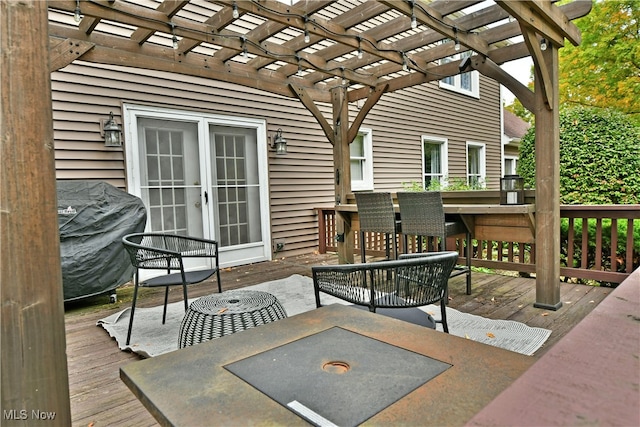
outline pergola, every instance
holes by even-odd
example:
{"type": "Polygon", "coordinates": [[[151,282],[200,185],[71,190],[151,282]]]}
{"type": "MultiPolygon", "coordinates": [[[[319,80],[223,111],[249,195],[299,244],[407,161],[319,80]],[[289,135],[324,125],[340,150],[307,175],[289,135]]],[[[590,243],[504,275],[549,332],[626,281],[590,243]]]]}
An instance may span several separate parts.
{"type": "MultiPolygon", "coordinates": [[[[560,263],[558,80],[558,50],[567,40],[577,46],[582,38],[572,20],[590,13],[591,0],[577,0],[558,7],[548,0],[503,1],[463,0],[408,1],[302,0],[291,5],[274,0],[235,1],[123,0],[0,1],[0,32],[2,47],[2,126],[1,226],[2,238],[2,408],[39,408],[57,412],[56,423],[70,422],[65,349],[64,320],[57,226],[50,74],[76,60],[170,72],[229,82],[300,100],[317,120],[333,148],[336,204],[347,199],[350,189],[349,145],[369,111],[384,94],[474,69],[506,86],[536,117],[536,306],[558,310],[560,263]],[[531,55],[535,70],[535,91],[530,90],[501,68],[501,64],[531,55]],[[363,105],[353,122],[349,120],[348,103],[363,100],[363,105]],[[332,105],[332,117],[323,116],[321,103],[332,105]]],[[[352,239],[338,244],[343,260],[353,256],[352,239]]],[[[338,233],[352,234],[348,222],[338,216],[338,233]]]]}

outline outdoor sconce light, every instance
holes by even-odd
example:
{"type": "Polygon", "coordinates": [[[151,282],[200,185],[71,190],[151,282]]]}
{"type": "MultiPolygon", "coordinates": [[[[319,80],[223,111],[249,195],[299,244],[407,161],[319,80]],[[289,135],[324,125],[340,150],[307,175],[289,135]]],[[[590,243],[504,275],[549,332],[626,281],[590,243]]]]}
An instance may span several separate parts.
{"type": "Polygon", "coordinates": [[[500,190],[501,199],[500,203],[503,205],[515,205],[524,204],[524,182],[523,178],[517,175],[505,175],[501,180],[501,192],[500,190]]]}
{"type": "Polygon", "coordinates": [[[275,150],[276,151],[276,155],[286,155],[287,153],[287,143],[286,139],[282,137],[282,130],[283,129],[279,128],[276,133],[274,140],[271,143],[271,148],[275,150]]]}
{"type": "Polygon", "coordinates": [[[113,112],[110,112],[110,118],[107,120],[102,122],[102,133],[104,137],[105,141],[105,146],[110,147],[118,147],[122,145],[121,127],[115,121],[113,116],[113,112]]]}

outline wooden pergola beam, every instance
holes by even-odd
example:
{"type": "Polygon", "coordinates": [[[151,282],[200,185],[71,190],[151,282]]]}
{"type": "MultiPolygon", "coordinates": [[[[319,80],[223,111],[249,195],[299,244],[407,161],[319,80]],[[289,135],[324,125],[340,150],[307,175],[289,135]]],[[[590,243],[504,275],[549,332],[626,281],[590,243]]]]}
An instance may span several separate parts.
{"type": "Polygon", "coordinates": [[[488,43],[476,34],[467,32],[467,29],[459,25],[457,22],[446,17],[433,8],[422,2],[410,2],[382,1],[382,3],[392,6],[398,10],[402,11],[405,15],[410,16],[415,15],[417,21],[426,25],[437,32],[452,40],[457,40],[462,44],[475,51],[482,54],[487,55],[489,50],[488,43]]]}
{"type": "Polygon", "coordinates": [[[549,2],[543,2],[539,0],[518,1],[514,0],[497,0],[498,4],[506,10],[523,25],[530,28],[559,47],[563,47],[565,37],[574,45],[580,44],[581,38],[579,30],[558,7],[553,5],[549,2]]]}

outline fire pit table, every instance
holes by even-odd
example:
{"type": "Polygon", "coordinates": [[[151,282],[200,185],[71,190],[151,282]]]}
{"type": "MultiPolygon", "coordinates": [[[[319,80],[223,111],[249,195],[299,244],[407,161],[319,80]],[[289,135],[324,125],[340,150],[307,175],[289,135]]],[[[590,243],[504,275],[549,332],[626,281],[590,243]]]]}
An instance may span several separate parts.
{"type": "Polygon", "coordinates": [[[195,344],[275,321],[287,317],[286,311],[274,295],[262,291],[240,290],[233,290],[218,294],[214,294],[202,297],[190,304],[181,324],[179,336],[179,349],[195,344]]]}

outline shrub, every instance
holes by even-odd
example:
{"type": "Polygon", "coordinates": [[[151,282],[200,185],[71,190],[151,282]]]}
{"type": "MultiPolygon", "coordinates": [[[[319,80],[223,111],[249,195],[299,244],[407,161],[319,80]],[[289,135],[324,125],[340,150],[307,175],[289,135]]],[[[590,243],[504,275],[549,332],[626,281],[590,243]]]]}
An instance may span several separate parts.
{"type": "MultiPolygon", "coordinates": [[[[560,203],[565,204],[631,204],[640,203],[640,127],[636,126],[624,115],[613,111],[593,108],[574,107],[560,110],[560,203]]],[[[535,127],[531,127],[521,141],[518,173],[524,178],[526,187],[535,188],[535,127]]]]}

